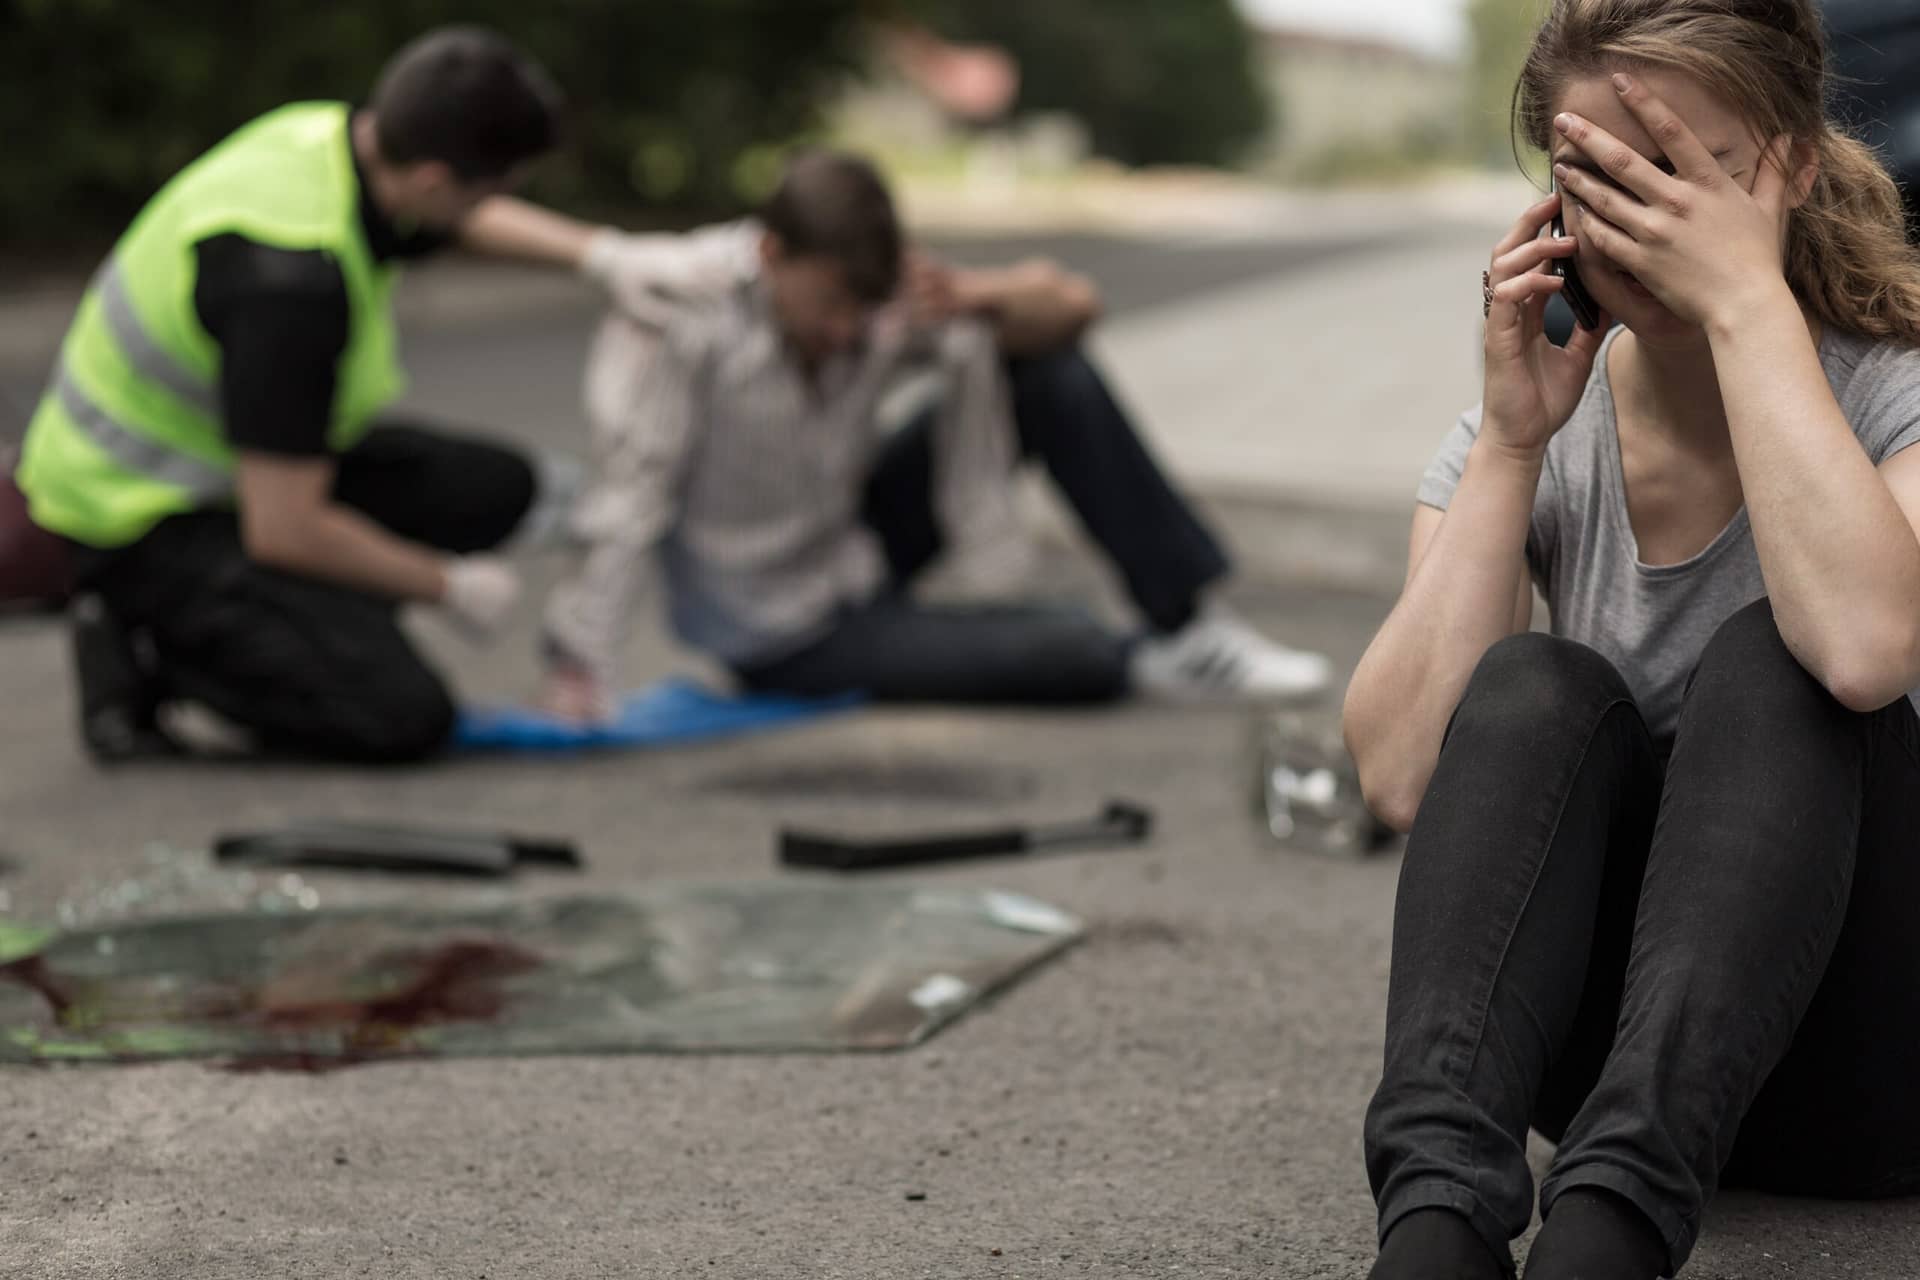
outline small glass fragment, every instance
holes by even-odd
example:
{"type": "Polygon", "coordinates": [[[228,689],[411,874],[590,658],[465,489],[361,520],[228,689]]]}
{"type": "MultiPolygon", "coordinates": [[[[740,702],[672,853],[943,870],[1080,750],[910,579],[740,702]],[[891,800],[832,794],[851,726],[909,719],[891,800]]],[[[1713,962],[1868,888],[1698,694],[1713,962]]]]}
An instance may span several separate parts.
{"type": "Polygon", "coordinates": [[[1264,716],[1258,724],[1254,752],[1256,763],[1255,811],[1270,836],[1287,847],[1340,856],[1362,856],[1386,850],[1395,841],[1395,833],[1372,814],[1361,793],[1359,778],[1336,726],[1320,718],[1297,712],[1264,716]]]}

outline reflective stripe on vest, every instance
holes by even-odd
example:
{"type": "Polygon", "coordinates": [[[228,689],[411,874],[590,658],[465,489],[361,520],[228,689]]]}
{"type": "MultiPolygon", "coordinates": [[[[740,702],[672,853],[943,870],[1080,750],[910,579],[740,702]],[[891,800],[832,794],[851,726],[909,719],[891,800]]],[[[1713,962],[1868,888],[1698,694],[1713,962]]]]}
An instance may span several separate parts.
{"type": "Polygon", "coordinates": [[[178,363],[173,356],[160,348],[147,333],[134,309],[117,257],[109,257],[93,281],[106,325],[134,373],[160,385],[199,414],[217,421],[221,411],[211,384],[178,363]]]}
{"type": "Polygon", "coordinates": [[[87,439],[122,468],[152,480],[178,487],[201,499],[220,498],[232,492],[232,478],[226,470],[149,438],[109,415],[83,392],[63,361],[55,374],[54,393],[61,407],[87,439]]]}
{"type": "MultiPolygon", "coordinates": [[[[160,442],[114,418],[86,394],[63,362],[56,374],[55,393],[63,409],[91,443],[125,469],[155,481],[183,488],[199,500],[227,495],[233,489],[230,475],[222,468],[160,442]]],[[[117,256],[108,259],[92,281],[107,329],[134,374],[160,386],[196,412],[217,421],[220,409],[213,388],[152,341],[134,308],[117,256]]]]}

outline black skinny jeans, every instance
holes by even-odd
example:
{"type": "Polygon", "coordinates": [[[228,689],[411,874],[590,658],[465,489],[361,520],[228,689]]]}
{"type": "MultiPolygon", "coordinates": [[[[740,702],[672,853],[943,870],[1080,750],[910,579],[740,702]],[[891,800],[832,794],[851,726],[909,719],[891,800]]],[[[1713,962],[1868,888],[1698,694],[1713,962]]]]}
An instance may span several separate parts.
{"type": "Polygon", "coordinates": [[[1663,763],[1620,674],[1591,648],[1537,633],[1502,640],[1481,662],[1454,717],[1409,842],[1397,899],[1383,1079],[1366,1118],[1366,1158],[1384,1235],[1409,1211],[1440,1205],[1466,1215],[1499,1255],[1529,1223],[1533,1191],[1524,1149],[1529,1124],[1559,1144],[1540,1204],[1573,1187],[1602,1187],[1633,1202],[1666,1238],[1671,1272],[1685,1264],[1709,1198],[1721,1183],[1792,1194],[1861,1198],[1920,1193],[1920,726],[1907,698],[1871,715],[1845,710],[1790,655],[1764,599],[1732,616],[1706,648],[1687,692],[1670,760],[1663,763]]]}
{"type": "MultiPolygon", "coordinates": [[[[393,600],[263,567],[247,555],[233,511],[204,511],[166,519],[134,545],[110,551],[77,548],[76,568],[80,589],[97,592],[125,625],[150,637],[164,697],[197,700],[253,732],[263,747],[278,753],[372,763],[412,762],[434,755],[449,741],[457,711],[446,685],[403,632],[393,600]]],[[[403,538],[458,555],[491,549],[511,535],[535,499],[535,473],[525,457],[515,450],[400,423],[379,425],[339,460],[334,496],[403,538]]]]}

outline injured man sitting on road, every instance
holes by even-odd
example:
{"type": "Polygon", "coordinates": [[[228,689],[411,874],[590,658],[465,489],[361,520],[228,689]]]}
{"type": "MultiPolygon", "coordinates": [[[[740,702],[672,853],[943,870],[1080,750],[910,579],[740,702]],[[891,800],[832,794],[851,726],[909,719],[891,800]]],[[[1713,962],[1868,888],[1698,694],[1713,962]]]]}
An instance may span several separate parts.
{"type": "Polygon", "coordinates": [[[817,150],[796,157],[758,217],[681,236],[600,234],[587,261],[618,302],[591,355],[587,392],[598,452],[596,479],[575,514],[582,560],[550,599],[545,628],[548,709],[575,721],[608,718],[616,705],[616,658],[645,563],[657,558],[677,635],[731,669],[748,690],[806,696],[855,693],[886,702],[1092,703],[1140,693],[1178,700],[1293,700],[1321,693],[1330,678],[1326,659],[1269,642],[1213,596],[1229,565],[1217,542],[1171,486],[1075,341],[1099,308],[1092,286],[1047,264],[962,272],[907,253],[890,193],[866,161],[817,150]],[[1138,635],[1112,630],[1078,609],[1049,604],[918,604],[910,588],[935,560],[956,584],[1000,583],[1014,577],[1025,552],[1011,479],[1020,456],[1039,459],[1122,577],[1146,624],[1138,635]],[[937,406],[888,434],[880,403],[916,365],[934,371],[942,388],[937,406]]]}

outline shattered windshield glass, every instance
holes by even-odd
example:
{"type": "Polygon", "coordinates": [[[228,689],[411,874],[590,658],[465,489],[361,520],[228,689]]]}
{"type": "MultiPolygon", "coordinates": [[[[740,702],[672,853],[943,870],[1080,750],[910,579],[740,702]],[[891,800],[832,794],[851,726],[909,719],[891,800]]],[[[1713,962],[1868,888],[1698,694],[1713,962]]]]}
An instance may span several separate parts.
{"type": "Polygon", "coordinates": [[[439,905],[418,903],[266,912],[253,910],[43,927],[0,921],[0,1061],[121,1061],[187,1057],[225,1058],[239,1065],[313,1067],[395,1057],[665,1051],[822,1051],[884,1049],[911,1046],[1079,937],[1079,921],[1035,899],[990,891],[781,881],[439,905]]]}

